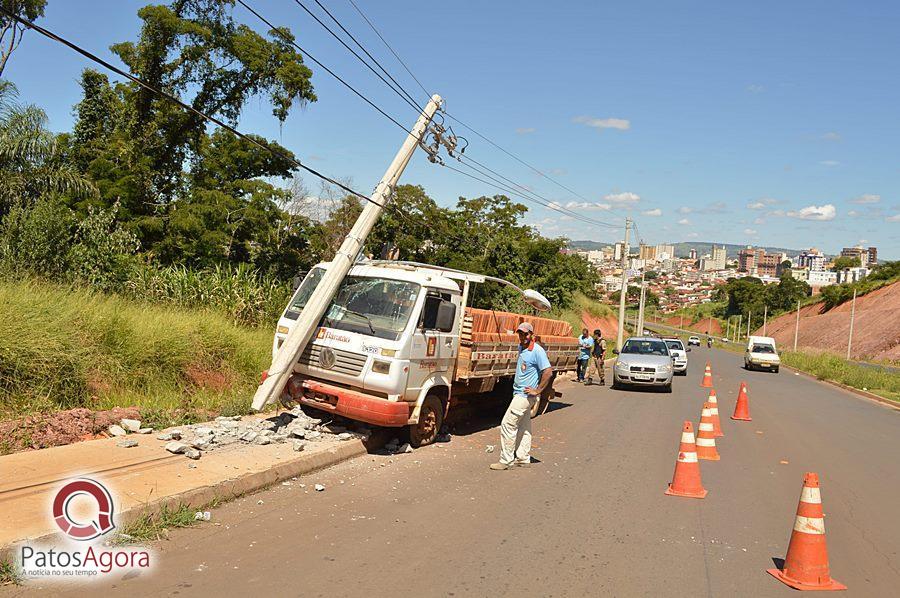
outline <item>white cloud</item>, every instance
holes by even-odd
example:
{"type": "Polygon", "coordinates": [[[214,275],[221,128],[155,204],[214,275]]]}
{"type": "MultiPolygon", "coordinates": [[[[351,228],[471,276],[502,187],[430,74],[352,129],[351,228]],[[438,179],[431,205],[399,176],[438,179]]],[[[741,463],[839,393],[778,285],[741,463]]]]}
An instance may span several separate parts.
{"type": "Polygon", "coordinates": [[[682,225],[689,225],[691,224],[689,220],[686,218],[685,218],[678,221],[677,224],[682,225]]]}
{"type": "Polygon", "coordinates": [[[773,198],[765,197],[747,204],[747,209],[758,210],[764,209],[771,205],[781,203],[781,201],[773,198]]]}
{"type": "Polygon", "coordinates": [[[699,237],[699,234],[696,232],[692,232],[685,235],[689,238],[695,238],[699,237]]]}
{"type": "Polygon", "coordinates": [[[827,167],[834,167],[840,165],[840,162],[835,160],[823,160],[825,161],[820,161],[820,164],[827,167]]]}
{"type": "Polygon", "coordinates": [[[760,225],[765,224],[765,219],[762,217],[758,217],[754,219],[753,223],[757,225],[760,225]]]}
{"type": "Polygon", "coordinates": [[[689,214],[694,210],[690,207],[686,206],[682,206],[677,209],[678,214],[689,214]]]}
{"type": "Polygon", "coordinates": [[[745,228],[743,232],[745,235],[749,235],[752,236],[757,235],[757,231],[753,229],[749,228],[745,228]]]}
{"type": "Polygon", "coordinates": [[[829,221],[834,219],[836,214],[835,206],[831,204],[827,204],[820,206],[811,205],[796,211],[787,211],[787,216],[806,220],[823,221],[829,221]]]}
{"type": "Polygon", "coordinates": [[[515,129],[516,134],[521,135],[525,135],[533,133],[537,130],[536,129],[532,127],[521,127],[515,129]]]}
{"type": "Polygon", "coordinates": [[[563,207],[560,203],[555,201],[552,201],[547,204],[547,208],[554,210],[558,210],[562,208],[563,207]]]}
{"type": "Polygon", "coordinates": [[[860,214],[859,213],[859,212],[855,210],[851,210],[848,212],[848,216],[854,217],[860,214]]]}
{"type": "Polygon", "coordinates": [[[596,202],[593,203],[589,202],[582,202],[570,201],[564,206],[568,209],[595,210],[601,210],[606,211],[610,210],[612,206],[608,203],[596,202]]]}
{"type": "Polygon", "coordinates": [[[626,130],[630,129],[630,120],[617,118],[597,118],[586,116],[578,116],[573,119],[573,122],[577,123],[600,130],[609,128],[621,130],[626,130]]]}
{"type": "Polygon", "coordinates": [[[659,208],[653,208],[655,209],[650,209],[642,211],[642,215],[654,217],[657,217],[662,216],[662,210],[659,208]]]}
{"type": "Polygon", "coordinates": [[[887,223],[888,222],[900,222],[900,213],[898,213],[893,215],[886,218],[887,223]]]}
{"type": "Polygon", "coordinates": [[[851,203],[862,205],[863,204],[872,204],[880,202],[881,196],[877,194],[864,194],[850,200],[851,203]]]}
{"type": "Polygon", "coordinates": [[[831,131],[821,135],[820,139],[828,141],[841,141],[842,137],[839,133],[831,131]]]}
{"type": "Polygon", "coordinates": [[[868,240],[866,239],[859,239],[858,242],[858,244],[862,245],[864,244],[868,244],[868,240]]]}
{"type": "Polygon", "coordinates": [[[764,85],[758,84],[751,84],[746,87],[746,91],[753,93],[759,93],[763,92],[765,89],[764,85]]]}
{"type": "Polygon", "coordinates": [[[618,205],[631,205],[640,201],[640,197],[638,194],[631,192],[622,192],[618,193],[608,194],[603,197],[605,201],[618,205]]]}

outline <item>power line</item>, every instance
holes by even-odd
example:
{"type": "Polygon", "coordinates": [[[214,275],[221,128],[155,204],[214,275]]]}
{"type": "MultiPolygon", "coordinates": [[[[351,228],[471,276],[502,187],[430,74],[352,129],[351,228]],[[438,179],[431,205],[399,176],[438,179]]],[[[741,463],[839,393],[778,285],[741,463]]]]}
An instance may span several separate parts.
{"type": "Polygon", "coordinates": [[[302,163],[297,159],[261,142],[229,125],[217,117],[209,115],[185,103],[176,97],[155,87],[136,76],[115,66],[87,50],[64,38],[11,12],[0,5],[0,12],[8,17],[50,39],[66,46],[72,50],[94,62],[171,102],[192,113],[227,130],[247,142],[281,159],[285,160],[323,180],[332,184],[352,195],[383,208],[384,206],[365,195],[354,190],[333,178],[326,175],[302,163]]]}
{"type": "MultiPolygon", "coordinates": [[[[422,108],[405,96],[399,91],[354,50],[338,35],[325,23],[306,6],[299,0],[293,0],[299,6],[336,39],[342,45],[403,100],[413,108],[418,113],[422,114],[422,108]]],[[[243,0],[239,0],[243,4],[243,0]]]]}
{"type": "Polygon", "coordinates": [[[328,9],[320,0],[313,0],[338,26],[366,55],[397,87],[415,106],[415,100],[409,93],[381,64],[356,38],[328,9]]]}
{"type": "Polygon", "coordinates": [[[243,0],[237,0],[237,2],[269,27],[286,41],[290,43],[302,53],[303,55],[311,60],[386,118],[405,131],[408,132],[407,128],[360,92],[332,70],[317,59],[304,49],[293,39],[285,34],[281,28],[277,27],[243,0]]]}
{"type": "Polygon", "coordinates": [[[425,95],[429,97],[431,95],[421,82],[410,69],[402,59],[381,34],[379,31],[353,0],[349,0],[350,4],[351,4],[384,44],[392,54],[404,68],[409,75],[413,78],[425,95]]]}

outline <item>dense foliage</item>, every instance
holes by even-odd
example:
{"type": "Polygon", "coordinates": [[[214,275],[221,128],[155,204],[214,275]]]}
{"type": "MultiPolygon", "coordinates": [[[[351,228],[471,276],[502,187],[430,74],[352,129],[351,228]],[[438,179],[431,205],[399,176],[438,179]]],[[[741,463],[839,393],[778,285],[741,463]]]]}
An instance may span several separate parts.
{"type": "Polygon", "coordinates": [[[788,273],[784,273],[777,284],[766,285],[759,279],[754,277],[732,278],[717,289],[715,299],[721,305],[718,316],[723,317],[742,315],[751,319],[750,329],[754,328],[754,323],[761,325],[766,311],[769,318],[795,308],[798,302],[810,294],[810,287],[806,282],[795,279],[788,273]]]}
{"type": "Polygon", "coordinates": [[[900,260],[878,264],[867,277],[855,283],[846,283],[838,285],[830,285],[822,288],[820,292],[826,309],[830,309],[851,299],[855,290],[858,295],[863,295],[879,288],[886,284],[900,280],[900,260]]]}
{"type": "MultiPolygon", "coordinates": [[[[75,106],[73,131],[54,135],[41,108],[18,102],[14,85],[0,80],[0,273],[8,278],[37,278],[185,306],[219,307],[240,324],[270,324],[286,302],[293,278],[321,260],[330,260],[363,208],[362,201],[328,186],[311,194],[299,179],[293,155],[274,141],[252,137],[273,151],[264,150],[130,82],[111,82],[105,74],[86,68],[79,79],[83,97],[75,106]]],[[[233,0],[173,0],[164,5],[149,5],[137,11],[142,24],[138,39],[115,44],[110,48],[131,72],[196,109],[234,124],[249,100],[268,102],[277,120],[284,121],[295,106],[316,102],[309,71],[286,29],[261,35],[232,19],[233,0]]],[[[441,207],[419,186],[400,185],[364,248],[369,256],[419,261],[482,273],[541,291],[558,309],[572,305],[576,292],[593,297],[596,274],[583,258],[561,253],[565,241],[546,239],[522,221],[528,209],[504,196],[460,198],[454,207],[441,207]]],[[[501,285],[485,284],[477,287],[472,303],[509,310],[522,308],[518,294],[501,285]]],[[[31,0],[26,8],[39,17],[45,3],[31,0]]]]}

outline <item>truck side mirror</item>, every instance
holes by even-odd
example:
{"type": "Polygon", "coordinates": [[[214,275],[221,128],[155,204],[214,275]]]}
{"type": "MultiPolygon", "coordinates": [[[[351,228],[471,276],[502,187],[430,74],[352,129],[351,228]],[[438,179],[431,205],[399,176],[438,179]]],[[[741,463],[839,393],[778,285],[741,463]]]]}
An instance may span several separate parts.
{"type": "Polygon", "coordinates": [[[428,295],[426,299],[422,315],[421,323],[421,327],[426,330],[437,330],[441,332],[451,332],[454,328],[456,313],[456,305],[451,302],[434,295],[428,295]]]}
{"type": "Polygon", "coordinates": [[[456,305],[449,301],[441,300],[440,304],[438,305],[436,323],[435,328],[441,332],[452,332],[455,323],[456,315],[456,305]]]}
{"type": "Polygon", "coordinates": [[[619,355],[619,350],[617,349],[613,349],[612,352],[613,354],[618,355],[619,355]]]}

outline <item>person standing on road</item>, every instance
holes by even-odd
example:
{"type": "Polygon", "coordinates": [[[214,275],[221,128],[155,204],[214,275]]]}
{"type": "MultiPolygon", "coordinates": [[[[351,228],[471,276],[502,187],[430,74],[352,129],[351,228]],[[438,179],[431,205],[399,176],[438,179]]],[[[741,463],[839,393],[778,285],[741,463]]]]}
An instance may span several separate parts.
{"type": "Polygon", "coordinates": [[[594,332],[590,366],[588,369],[588,377],[585,384],[593,384],[593,377],[592,373],[596,371],[601,386],[605,386],[605,375],[604,364],[606,345],[606,341],[602,337],[602,333],[600,329],[595,329],[594,332]]]}
{"type": "Polygon", "coordinates": [[[549,384],[553,374],[548,357],[544,349],[535,342],[533,327],[529,322],[522,322],[517,329],[520,345],[513,387],[512,399],[500,425],[501,449],[499,462],[489,465],[492,470],[505,470],[514,465],[526,465],[530,463],[531,438],[531,409],[549,384]]]}
{"type": "Polygon", "coordinates": [[[593,339],[589,336],[587,328],[583,328],[581,337],[579,339],[579,344],[580,350],[577,360],[577,382],[584,382],[586,373],[591,355],[591,353],[594,343],[593,339]]]}

